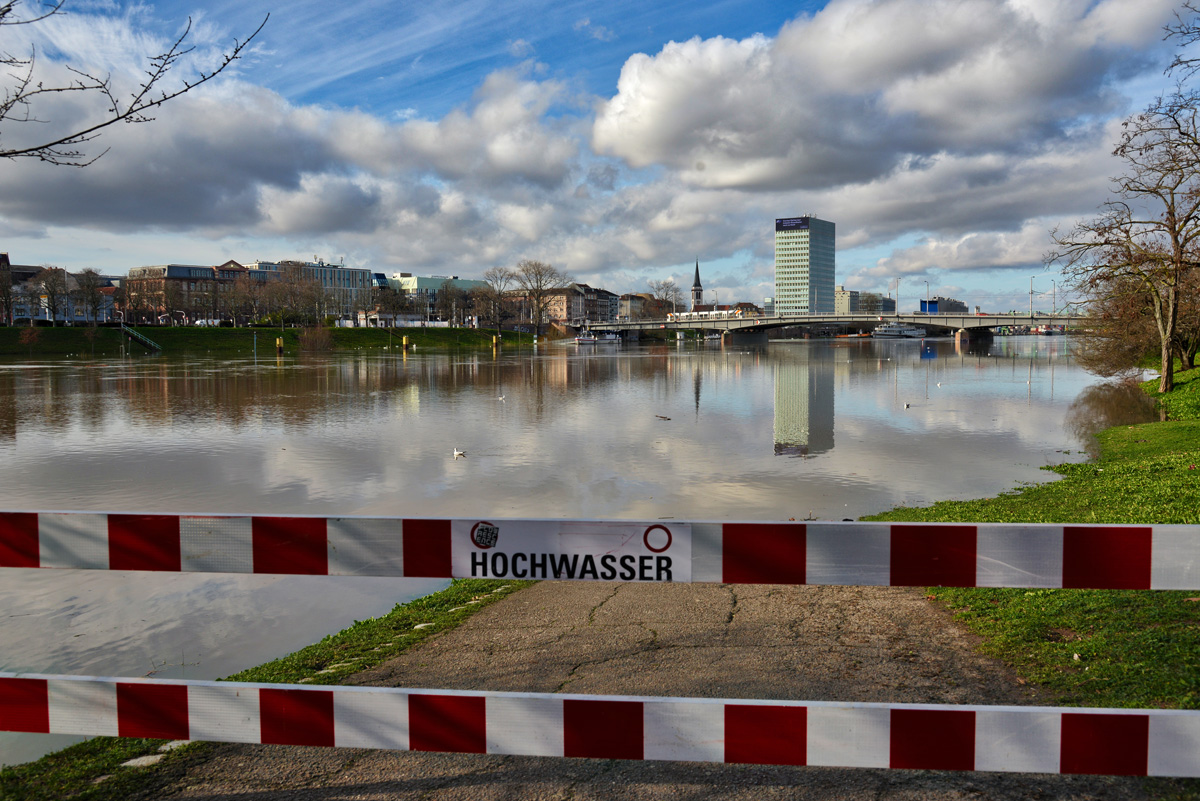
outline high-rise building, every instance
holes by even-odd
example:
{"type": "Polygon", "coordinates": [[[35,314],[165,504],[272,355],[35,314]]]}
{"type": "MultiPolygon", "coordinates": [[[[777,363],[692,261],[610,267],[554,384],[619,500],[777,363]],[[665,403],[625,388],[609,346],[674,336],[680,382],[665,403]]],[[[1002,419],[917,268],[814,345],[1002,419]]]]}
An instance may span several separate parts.
{"type": "Polygon", "coordinates": [[[809,216],[775,219],[775,311],[777,315],[806,314],[834,314],[835,248],[835,223],[809,216]]]}

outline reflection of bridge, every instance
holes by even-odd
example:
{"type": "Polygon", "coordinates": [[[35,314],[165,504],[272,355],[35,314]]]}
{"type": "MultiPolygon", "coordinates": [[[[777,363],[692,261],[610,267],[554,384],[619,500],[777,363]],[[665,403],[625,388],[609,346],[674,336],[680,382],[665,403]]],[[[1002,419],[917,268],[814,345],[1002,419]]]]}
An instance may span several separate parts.
{"type": "Polygon", "coordinates": [[[678,319],[592,323],[589,328],[596,331],[636,332],[658,330],[702,330],[726,333],[758,332],[787,327],[843,327],[869,329],[886,322],[900,322],[928,329],[946,329],[951,332],[962,330],[970,331],[1007,326],[1037,326],[1046,325],[1071,327],[1082,324],[1086,318],[1070,315],[1014,315],[910,314],[836,314],[723,317],[707,317],[700,319],[678,319]]]}

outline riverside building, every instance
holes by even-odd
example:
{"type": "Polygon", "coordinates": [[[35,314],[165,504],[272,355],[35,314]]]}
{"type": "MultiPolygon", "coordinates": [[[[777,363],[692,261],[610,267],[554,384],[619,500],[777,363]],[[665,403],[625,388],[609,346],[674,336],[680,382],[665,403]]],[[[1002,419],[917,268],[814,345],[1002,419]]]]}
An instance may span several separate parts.
{"type": "Polygon", "coordinates": [[[777,315],[831,314],[835,312],[835,223],[809,216],[775,219],[775,283],[774,310],[777,315]]]}

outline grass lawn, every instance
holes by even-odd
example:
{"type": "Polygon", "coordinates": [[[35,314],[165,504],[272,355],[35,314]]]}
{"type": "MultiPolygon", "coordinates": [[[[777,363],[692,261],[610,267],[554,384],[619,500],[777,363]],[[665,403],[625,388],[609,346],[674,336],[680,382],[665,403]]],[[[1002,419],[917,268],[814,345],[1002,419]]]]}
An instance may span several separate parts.
{"type": "MultiPolygon", "coordinates": [[[[1009,663],[1021,674],[1057,692],[1065,704],[1090,706],[1200,709],[1200,588],[1191,592],[986,589],[931,588],[930,593],[954,611],[956,617],[986,639],[982,650],[1009,663]]],[[[1177,390],[1158,401],[1168,412],[1168,421],[1112,428],[1099,434],[1101,453],[1097,462],[1049,467],[1063,477],[1059,481],[1021,489],[988,499],[937,503],[927,508],[901,508],[863,519],[888,521],[1161,524],[1200,524],[1200,369],[1179,374],[1177,390]]],[[[1157,382],[1143,385],[1152,395],[1157,382]]]]}
{"type": "MultiPolygon", "coordinates": [[[[195,355],[234,358],[251,356],[256,352],[261,357],[274,355],[277,338],[283,338],[284,356],[294,356],[302,352],[301,333],[304,329],[171,327],[135,327],[136,331],[160,346],[164,355],[195,355]]],[[[106,358],[121,356],[123,344],[125,351],[133,355],[145,355],[149,350],[138,343],[129,344],[118,328],[62,327],[0,327],[0,356],[106,358]],[[22,335],[31,330],[36,332],[36,343],[22,342],[22,335]]],[[[465,348],[492,348],[495,331],[490,329],[447,328],[377,328],[328,328],[333,351],[362,350],[399,350],[407,336],[410,346],[420,349],[465,348]]],[[[500,344],[506,348],[532,346],[532,334],[505,331],[500,344]]]]}

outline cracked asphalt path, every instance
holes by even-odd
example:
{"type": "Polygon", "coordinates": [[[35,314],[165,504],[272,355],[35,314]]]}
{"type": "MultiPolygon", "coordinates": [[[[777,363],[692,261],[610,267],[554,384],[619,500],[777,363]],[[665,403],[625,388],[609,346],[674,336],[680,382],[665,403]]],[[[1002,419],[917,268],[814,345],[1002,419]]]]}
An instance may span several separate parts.
{"type": "MultiPolygon", "coordinates": [[[[355,675],[347,684],[448,689],[665,696],[933,703],[1048,704],[1054,699],[1025,685],[1001,665],[975,652],[976,641],[915,590],[892,588],[637,584],[542,582],[488,607],[458,628],[438,636],[372,670],[355,675]]],[[[314,800],[417,798],[474,801],[478,799],[889,799],[1150,799],[1163,784],[1139,779],[754,766],[438,754],[223,744],[158,796],[185,799],[314,800]]]]}

